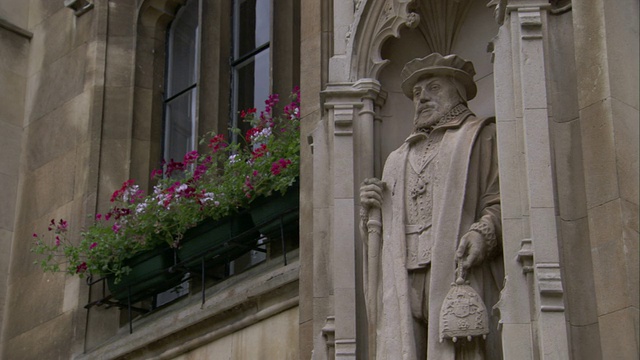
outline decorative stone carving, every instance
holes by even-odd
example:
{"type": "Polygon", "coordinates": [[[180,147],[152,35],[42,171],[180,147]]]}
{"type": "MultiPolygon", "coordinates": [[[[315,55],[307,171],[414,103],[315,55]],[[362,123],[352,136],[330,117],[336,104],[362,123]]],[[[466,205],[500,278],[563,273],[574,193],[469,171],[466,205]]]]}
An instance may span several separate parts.
{"type": "Polygon", "coordinates": [[[459,0],[455,1],[447,0],[432,0],[430,1],[417,1],[417,7],[421,17],[422,21],[418,24],[418,28],[425,39],[428,45],[430,52],[437,52],[445,55],[450,54],[457,35],[464,21],[469,8],[472,3],[472,0],[459,0]]]}
{"type": "Polygon", "coordinates": [[[365,243],[365,292],[370,329],[369,341],[375,344],[374,350],[370,350],[369,358],[386,359],[451,359],[502,359],[501,353],[486,353],[484,349],[500,349],[496,325],[491,328],[487,308],[496,304],[500,290],[496,284],[503,284],[501,250],[501,224],[495,126],[493,118],[478,119],[465,104],[476,95],[473,64],[454,55],[443,56],[435,53],[406,63],[402,73],[404,94],[413,100],[415,109],[414,131],[400,147],[388,156],[381,179],[366,179],[360,189],[360,199],[362,207],[361,235],[365,243]],[[483,334],[495,346],[484,346],[483,334]],[[445,337],[456,341],[442,341],[445,337]]]}
{"type": "Polygon", "coordinates": [[[500,26],[503,25],[505,19],[506,11],[507,0],[492,0],[485,6],[490,7],[495,6],[494,12],[494,16],[496,21],[500,26]]]}
{"type": "Polygon", "coordinates": [[[380,71],[389,61],[381,58],[381,49],[386,40],[391,37],[399,37],[400,29],[404,27],[416,28],[420,21],[420,17],[417,13],[410,11],[410,6],[415,0],[388,0],[384,1],[378,0],[361,0],[356,3],[354,19],[351,29],[352,34],[368,34],[364,37],[350,36],[347,48],[354,47],[354,52],[368,55],[353,58],[359,63],[352,63],[352,69],[357,71],[353,74],[358,78],[370,78],[377,79],[380,71]],[[377,17],[367,17],[366,14],[378,14],[377,17]]]}

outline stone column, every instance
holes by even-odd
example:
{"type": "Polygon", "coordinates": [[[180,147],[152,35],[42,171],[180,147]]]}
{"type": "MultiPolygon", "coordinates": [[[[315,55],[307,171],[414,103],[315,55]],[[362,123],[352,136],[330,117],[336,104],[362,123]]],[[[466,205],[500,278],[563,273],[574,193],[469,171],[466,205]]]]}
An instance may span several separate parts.
{"type": "Polygon", "coordinates": [[[556,199],[552,169],[552,153],[549,129],[549,108],[547,98],[547,71],[545,67],[546,29],[548,1],[517,0],[501,3],[508,16],[495,42],[495,80],[500,162],[501,190],[503,210],[505,269],[507,281],[500,304],[504,355],[506,359],[515,358],[567,359],[569,355],[559,251],[559,230],[556,221],[556,199]]]}
{"type": "Polygon", "coordinates": [[[334,337],[335,359],[356,359],[356,333],[358,314],[364,314],[364,309],[357,308],[357,297],[362,295],[361,287],[357,285],[360,270],[362,247],[357,235],[358,211],[356,207],[357,190],[362,179],[374,176],[374,125],[376,101],[380,92],[380,85],[376,80],[364,79],[353,84],[347,83],[329,84],[323,93],[330,138],[328,142],[332,184],[331,228],[332,248],[331,255],[334,300],[333,309],[335,333],[334,337]]]}
{"type": "Polygon", "coordinates": [[[639,96],[638,84],[639,80],[638,1],[632,0],[607,1],[603,0],[573,1],[573,18],[580,129],[584,170],[587,214],[590,246],[597,311],[597,320],[603,359],[636,359],[639,355],[639,285],[638,212],[639,96]]]}

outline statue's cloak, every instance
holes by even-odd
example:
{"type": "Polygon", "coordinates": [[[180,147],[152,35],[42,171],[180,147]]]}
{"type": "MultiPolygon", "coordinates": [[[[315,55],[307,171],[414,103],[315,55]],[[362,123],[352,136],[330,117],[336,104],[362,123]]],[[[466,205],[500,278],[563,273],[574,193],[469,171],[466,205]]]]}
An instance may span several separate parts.
{"type": "MultiPolygon", "coordinates": [[[[439,317],[442,303],[455,277],[455,253],[460,237],[466,233],[472,224],[478,220],[485,209],[491,208],[492,216],[497,217],[497,231],[500,231],[500,213],[497,156],[495,144],[495,125],[492,118],[478,119],[469,112],[443,126],[447,128],[439,147],[433,185],[433,242],[429,295],[429,314],[427,347],[428,359],[455,360],[455,350],[451,341],[439,342],[439,317]]],[[[383,194],[382,218],[383,222],[383,240],[378,273],[381,278],[378,283],[378,308],[374,310],[377,314],[376,359],[394,359],[416,360],[416,351],[410,302],[408,273],[405,266],[406,258],[404,186],[405,169],[411,136],[403,145],[390,154],[386,162],[382,179],[386,184],[383,194]]],[[[502,282],[501,257],[485,263],[482,269],[473,269],[467,278],[478,293],[482,295],[488,310],[496,303],[502,282]]],[[[489,322],[493,328],[486,346],[500,353],[499,337],[495,332],[495,320],[489,322]]],[[[484,359],[481,355],[469,357],[469,359],[484,359]]]]}

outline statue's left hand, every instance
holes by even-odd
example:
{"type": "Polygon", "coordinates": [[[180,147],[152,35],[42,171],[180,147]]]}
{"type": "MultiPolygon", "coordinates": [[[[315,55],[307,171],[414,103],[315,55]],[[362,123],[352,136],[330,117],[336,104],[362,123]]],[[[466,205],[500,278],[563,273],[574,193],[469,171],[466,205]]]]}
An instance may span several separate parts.
{"type": "Polygon", "coordinates": [[[482,264],[486,256],[486,242],[483,235],[475,231],[468,231],[461,239],[456,252],[456,259],[465,271],[466,270],[472,267],[482,264]]]}

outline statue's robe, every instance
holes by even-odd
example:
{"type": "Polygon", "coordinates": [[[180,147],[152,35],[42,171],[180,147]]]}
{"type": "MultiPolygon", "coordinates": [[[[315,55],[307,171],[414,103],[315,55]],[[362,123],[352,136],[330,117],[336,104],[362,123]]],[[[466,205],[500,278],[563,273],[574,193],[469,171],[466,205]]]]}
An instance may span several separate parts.
{"type": "MultiPolygon", "coordinates": [[[[469,229],[472,224],[484,216],[492,221],[497,235],[501,234],[499,184],[495,126],[493,118],[483,119],[476,118],[471,112],[466,113],[432,131],[445,131],[439,150],[433,182],[433,208],[432,231],[433,241],[428,310],[429,317],[427,347],[428,359],[456,360],[456,350],[451,340],[439,341],[439,319],[442,302],[455,279],[455,252],[460,239],[469,229]]],[[[406,266],[405,213],[404,179],[410,146],[411,135],[404,144],[390,154],[385,164],[382,180],[386,185],[383,191],[382,220],[383,224],[383,239],[378,272],[379,276],[376,315],[376,358],[388,360],[404,359],[411,360],[417,359],[410,300],[408,274],[406,266]]],[[[494,256],[480,267],[471,269],[467,279],[484,300],[489,312],[498,299],[503,277],[502,257],[494,256]]],[[[490,320],[491,332],[486,342],[481,344],[479,350],[462,356],[458,355],[457,359],[501,359],[500,339],[497,333],[497,321],[494,317],[490,320]]]]}

